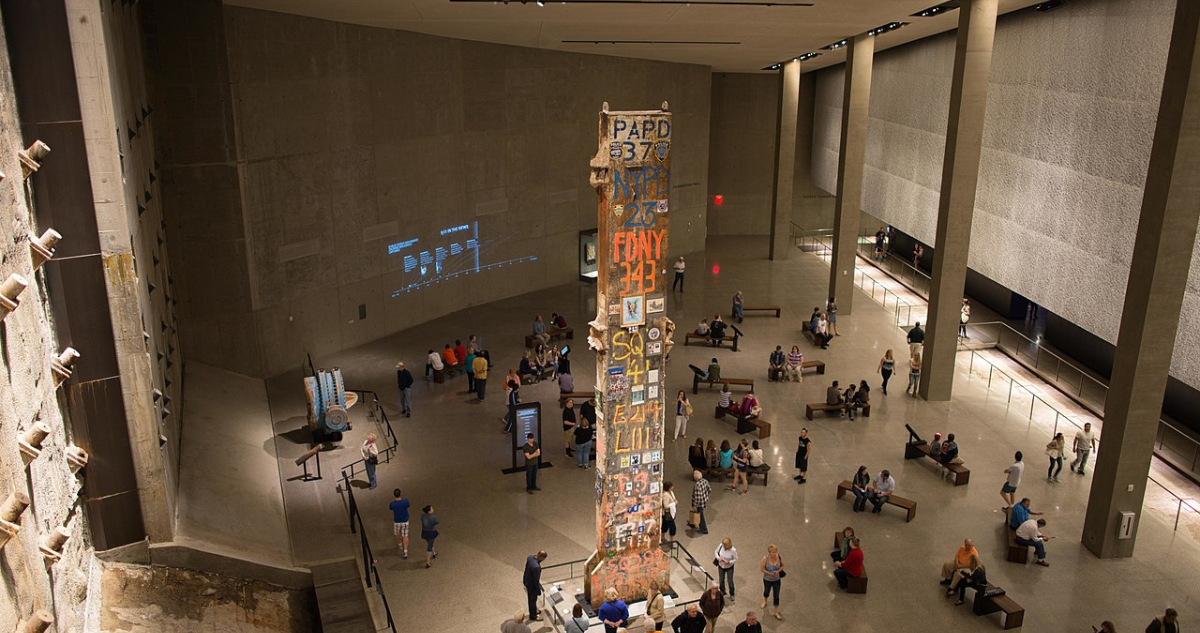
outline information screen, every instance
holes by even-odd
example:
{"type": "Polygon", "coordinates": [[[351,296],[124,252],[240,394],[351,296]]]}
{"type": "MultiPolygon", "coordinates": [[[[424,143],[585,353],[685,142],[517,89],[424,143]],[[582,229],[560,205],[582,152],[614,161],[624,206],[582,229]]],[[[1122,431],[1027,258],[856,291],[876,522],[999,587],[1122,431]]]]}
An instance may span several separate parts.
{"type": "Polygon", "coordinates": [[[526,441],[527,434],[533,433],[535,442],[542,446],[542,440],[540,433],[540,403],[535,402],[519,405],[516,409],[516,423],[512,438],[514,450],[518,450],[526,441]]]}
{"type": "Polygon", "coordinates": [[[387,255],[402,258],[402,285],[391,293],[393,298],[460,275],[476,274],[503,266],[538,260],[536,256],[528,256],[489,262],[488,256],[500,240],[481,240],[479,222],[473,221],[442,228],[424,237],[414,237],[387,245],[387,255]]]}

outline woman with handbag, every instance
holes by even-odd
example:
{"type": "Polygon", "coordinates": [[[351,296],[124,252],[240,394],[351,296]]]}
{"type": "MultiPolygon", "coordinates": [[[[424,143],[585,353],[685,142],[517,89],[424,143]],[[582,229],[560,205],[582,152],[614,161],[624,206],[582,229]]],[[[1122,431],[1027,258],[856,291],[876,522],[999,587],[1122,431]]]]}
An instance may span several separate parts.
{"type": "Polygon", "coordinates": [[[677,529],[675,521],[677,510],[677,500],[673,490],[674,486],[673,483],[668,481],[663,484],[663,491],[661,495],[661,499],[663,511],[661,533],[664,541],[672,541],[677,533],[677,529]]]}
{"type": "Polygon", "coordinates": [[[434,509],[432,505],[426,505],[423,509],[423,513],[421,517],[422,531],[421,535],[427,546],[425,567],[430,569],[432,559],[436,558],[437,554],[434,546],[435,540],[439,534],[436,528],[440,521],[434,515],[434,509]]]}
{"type": "Polygon", "coordinates": [[[373,489],[377,487],[376,468],[378,461],[379,450],[376,443],[377,437],[374,433],[370,433],[367,437],[360,449],[369,481],[369,489],[373,489]]]}
{"type": "Polygon", "coordinates": [[[1049,459],[1049,465],[1047,473],[1047,481],[1054,482],[1058,482],[1058,476],[1063,466],[1063,456],[1065,448],[1065,440],[1064,436],[1061,432],[1056,434],[1052,440],[1046,445],[1045,452],[1049,459]]]}
{"type": "Polygon", "coordinates": [[[677,395],[675,421],[675,428],[673,442],[681,437],[686,438],[687,424],[694,411],[690,403],[684,390],[680,390],[677,395]]]}
{"type": "Polygon", "coordinates": [[[738,557],[737,550],[733,547],[731,538],[724,537],[715,552],[714,563],[718,570],[720,592],[729,596],[732,601],[735,597],[734,570],[738,557]],[[728,583],[728,591],[725,590],[728,583]]]}
{"type": "Polygon", "coordinates": [[[783,620],[779,608],[779,595],[782,578],[786,576],[784,569],[784,563],[776,545],[770,544],[767,549],[767,553],[763,558],[760,565],[760,569],[763,574],[764,593],[761,608],[766,609],[768,596],[773,592],[774,617],[778,620],[783,620]]]}
{"type": "Polygon", "coordinates": [[[946,596],[950,597],[957,593],[958,599],[955,603],[956,607],[965,603],[965,592],[968,587],[981,591],[988,583],[984,566],[977,555],[971,555],[969,568],[960,570],[958,576],[947,591],[946,596]]]}
{"type": "Polygon", "coordinates": [[[665,600],[659,586],[658,581],[651,581],[646,602],[646,615],[653,623],[653,631],[662,631],[666,620],[664,605],[665,600]]]}

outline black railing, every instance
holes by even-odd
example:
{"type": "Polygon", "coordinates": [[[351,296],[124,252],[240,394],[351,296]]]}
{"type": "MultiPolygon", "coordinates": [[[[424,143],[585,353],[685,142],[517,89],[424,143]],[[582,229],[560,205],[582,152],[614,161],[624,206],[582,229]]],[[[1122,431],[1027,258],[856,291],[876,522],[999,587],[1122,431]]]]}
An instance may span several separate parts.
{"type": "MultiPolygon", "coordinates": [[[[379,402],[377,393],[372,390],[366,390],[346,389],[360,395],[360,401],[366,403],[369,395],[370,399],[370,407],[368,411],[368,419],[381,422],[385,430],[385,437],[388,443],[387,447],[380,451],[380,459],[386,463],[390,463],[391,456],[398,448],[398,440],[388,417],[379,402]]],[[[365,473],[365,459],[360,459],[342,467],[343,476],[348,469],[350,478],[355,476],[357,469],[361,466],[365,473]]]]}
{"type": "Polygon", "coordinates": [[[382,602],[388,629],[394,633],[397,629],[382,585],[364,525],[355,500],[349,478],[343,470],[341,487],[347,496],[348,504],[348,511],[351,533],[357,533],[360,538],[361,552],[363,560],[364,580],[367,588],[375,588],[382,602]]]}

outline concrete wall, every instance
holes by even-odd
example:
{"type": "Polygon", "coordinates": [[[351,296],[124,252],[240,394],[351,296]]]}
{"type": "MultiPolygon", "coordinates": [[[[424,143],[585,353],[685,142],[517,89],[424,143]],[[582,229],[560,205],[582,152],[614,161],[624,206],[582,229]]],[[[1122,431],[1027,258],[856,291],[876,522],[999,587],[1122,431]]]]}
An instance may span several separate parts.
{"type": "MultiPolygon", "coordinates": [[[[1170,0],[1081,0],[1049,13],[1026,11],[1000,18],[996,38],[969,267],[1115,344],[1156,117],[1173,9],[1170,0]]],[[[952,32],[878,54],[874,67],[863,209],[923,241],[933,244],[955,40],[952,32]]],[[[818,72],[813,178],[827,192],[835,189],[843,68],[839,67],[818,72]]],[[[1194,281],[1186,296],[1171,374],[1196,388],[1200,382],[1200,281],[1194,281]]],[[[1200,280],[1200,260],[1193,260],[1192,280],[1200,280]]]]}
{"type": "Polygon", "coordinates": [[[578,231],[596,227],[594,191],[589,190],[587,160],[595,151],[596,114],[605,100],[615,109],[655,108],[667,99],[674,114],[671,253],[695,251],[703,248],[709,124],[710,74],[708,68],[475,43],[198,2],[155,4],[156,91],[169,106],[163,147],[168,221],[181,227],[187,243],[179,261],[186,312],[183,347],[190,358],[243,373],[269,375],[297,366],[308,352],[317,355],[359,344],[469,306],[577,279],[578,231]],[[388,245],[415,238],[430,242],[440,229],[478,222],[486,263],[533,257],[537,259],[455,278],[392,297],[407,282],[402,255],[388,255],[388,245]],[[253,332],[231,321],[253,322],[253,332]]]}
{"type": "Polygon", "coordinates": [[[28,235],[46,229],[26,198],[15,148],[24,147],[5,32],[0,28],[0,145],[13,151],[0,152],[0,170],[6,177],[0,184],[0,204],[5,222],[0,223],[0,282],[14,272],[23,276],[31,283],[20,297],[21,305],[0,324],[0,478],[0,504],[12,491],[28,494],[33,502],[20,521],[21,532],[0,551],[0,621],[6,630],[16,628],[16,622],[38,609],[57,610],[59,631],[81,630],[91,548],[88,519],[75,505],[82,484],[68,469],[63,452],[73,439],[65,424],[49,368],[50,355],[59,349],[48,298],[45,272],[32,273],[28,235]],[[45,531],[66,524],[75,532],[53,574],[47,574],[37,543],[45,531]],[[43,444],[41,454],[27,469],[17,448],[17,439],[35,422],[43,422],[53,430],[43,444]]]}
{"type": "Polygon", "coordinates": [[[775,138],[779,104],[779,76],[775,74],[713,73],[712,78],[712,109],[710,139],[708,217],[709,233],[715,235],[767,235],[770,230],[776,143],[775,138]],[[712,195],[723,195],[723,205],[715,206],[712,195]]]}

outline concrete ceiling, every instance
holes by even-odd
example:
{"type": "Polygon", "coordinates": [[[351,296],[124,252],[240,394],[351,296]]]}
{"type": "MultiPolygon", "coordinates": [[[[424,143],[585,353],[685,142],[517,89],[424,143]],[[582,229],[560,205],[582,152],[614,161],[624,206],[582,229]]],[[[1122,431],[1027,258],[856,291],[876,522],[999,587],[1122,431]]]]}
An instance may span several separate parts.
{"type": "MultiPolygon", "coordinates": [[[[825,53],[804,63],[805,72],[845,61],[844,50],[822,51],[823,46],[892,22],[908,22],[909,26],[877,36],[876,49],[881,50],[956,28],[959,12],[955,10],[931,17],[910,16],[943,0],[768,0],[780,6],[704,6],[704,0],[687,4],[668,4],[652,0],[618,3],[545,0],[545,6],[537,6],[536,0],[481,1],[445,0],[225,0],[225,4],[462,39],[566,51],[705,65],[724,72],[752,72],[812,51],[825,53]]],[[[1030,0],[1000,0],[1001,14],[1036,4],[1030,0]]]]}

